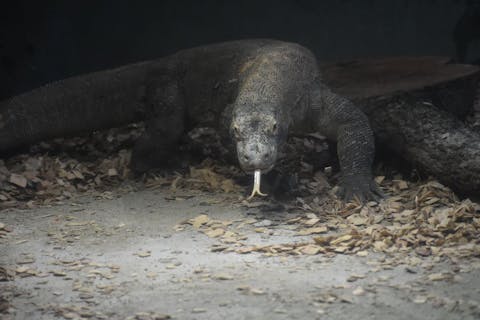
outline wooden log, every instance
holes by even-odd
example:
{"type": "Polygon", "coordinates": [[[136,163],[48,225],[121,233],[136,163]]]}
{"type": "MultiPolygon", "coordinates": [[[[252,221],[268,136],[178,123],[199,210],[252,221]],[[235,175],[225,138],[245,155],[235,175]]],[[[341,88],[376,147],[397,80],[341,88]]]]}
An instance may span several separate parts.
{"type": "Polygon", "coordinates": [[[468,194],[480,194],[480,134],[469,129],[461,120],[470,112],[475,98],[476,90],[480,77],[480,68],[468,65],[450,64],[449,59],[436,57],[403,57],[366,60],[322,66],[326,82],[337,92],[353,100],[368,115],[376,137],[377,144],[393,152],[423,172],[435,176],[438,180],[460,192],[468,194]]]}

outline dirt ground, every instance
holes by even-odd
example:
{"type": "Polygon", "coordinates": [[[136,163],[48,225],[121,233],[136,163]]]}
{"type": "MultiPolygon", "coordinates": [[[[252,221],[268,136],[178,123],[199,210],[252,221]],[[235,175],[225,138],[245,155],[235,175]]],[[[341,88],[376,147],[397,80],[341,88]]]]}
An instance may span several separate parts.
{"type": "MultiPolygon", "coordinates": [[[[480,205],[467,199],[460,199],[449,189],[434,180],[413,180],[395,171],[377,168],[375,180],[388,196],[380,202],[369,202],[366,206],[339,201],[331,191],[336,182],[329,168],[315,169],[326,144],[320,136],[293,139],[292,144],[303,150],[291,149],[286,155],[305,155],[307,150],[317,155],[315,159],[304,156],[280,163],[286,172],[298,171],[297,188],[287,199],[277,200],[262,186],[270,196],[246,201],[253,182],[235,167],[209,160],[185,166],[186,170],[148,176],[142,180],[129,178],[129,147],[141,128],[129,127],[125,130],[100,132],[90,136],[40,144],[29,151],[0,161],[0,319],[348,319],[480,319],[480,205]]],[[[205,157],[216,154],[205,146],[215,145],[215,138],[200,144],[205,157]]]]}
{"type": "Polygon", "coordinates": [[[0,282],[2,319],[179,319],[478,319],[480,315],[480,259],[473,257],[454,259],[434,255],[424,256],[408,251],[393,255],[369,250],[348,254],[331,252],[300,254],[275,252],[239,251],[222,248],[215,230],[235,230],[237,238],[229,243],[235,247],[240,243],[259,247],[274,244],[297,243],[311,239],[311,235],[299,235],[295,219],[303,215],[287,212],[278,205],[260,201],[248,207],[233,199],[236,195],[222,193],[200,192],[184,194],[164,188],[155,190],[130,191],[118,196],[83,196],[55,205],[31,209],[5,209],[0,214],[0,221],[8,231],[0,241],[0,263],[5,281],[0,282]],[[201,230],[211,222],[224,227],[201,230]]]}

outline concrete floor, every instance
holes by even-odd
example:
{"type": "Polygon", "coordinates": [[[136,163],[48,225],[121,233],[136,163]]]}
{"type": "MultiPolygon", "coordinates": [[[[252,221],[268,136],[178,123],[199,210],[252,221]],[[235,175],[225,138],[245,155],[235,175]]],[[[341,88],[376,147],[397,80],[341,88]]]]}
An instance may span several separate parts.
{"type": "Polygon", "coordinates": [[[258,224],[246,224],[242,230],[247,242],[259,244],[301,241],[285,223],[291,214],[276,212],[265,212],[232,204],[224,194],[199,193],[192,197],[172,197],[169,190],[133,191],[119,197],[99,199],[92,196],[84,196],[63,204],[50,207],[25,210],[10,209],[0,212],[0,222],[13,229],[0,242],[0,266],[17,275],[0,283],[0,297],[4,297],[2,319],[162,319],[234,319],[480,319],[480,259],[458,261],[454,265],[449,261],[432,257],[421,258],[418,268],[413,269],[401,264],[387,264],[389,257],[371,252],[365,257],[355,255],[267,256],[260,253],[243,254],[210,251],[218,240],[207,236],[189,225],[178,227],[179,223],[205,213],[211,218],[241,222],[246,219],[257,218],[258,224]],[[449,280],[429,281],[426,275],[436,271],[453,273],[449,280]],[[254,229],[266,225],[270,232],[260,233],[254,229]]]}

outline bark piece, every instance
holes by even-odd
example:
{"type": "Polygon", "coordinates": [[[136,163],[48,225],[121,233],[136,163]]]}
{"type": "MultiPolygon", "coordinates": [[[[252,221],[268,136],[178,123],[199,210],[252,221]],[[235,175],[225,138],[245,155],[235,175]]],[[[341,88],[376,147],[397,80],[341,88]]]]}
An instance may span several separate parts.
{"type": "Polygon", "coordinates": [[[401,57],[372,60],[364,60],[323,66],[326,82],[337,92],[351,99],[367,114],[379,145],[392,151],[425,173],[433,175],[442,182],[460,192],[471,194],[480,194],[480,135],[469,128],[461,121],[472,109],[480,74],[479,68],[471,65],[450,64],[448,58],[434,57],[401,57]]]}

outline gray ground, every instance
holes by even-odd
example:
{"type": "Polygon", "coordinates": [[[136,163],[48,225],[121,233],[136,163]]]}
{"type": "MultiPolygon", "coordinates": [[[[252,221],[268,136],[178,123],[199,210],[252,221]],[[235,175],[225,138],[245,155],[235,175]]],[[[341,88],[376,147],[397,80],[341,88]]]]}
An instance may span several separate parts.
{"type": "Polygon", "coordinates": [[[0,318],[11,319],[97,318],[108,319],[166,319],[168,314],[175,319],[452,319],[480,319],[480,259],[452,262],[435,256],[422,258],[417,268],[389,263],[388,256],[371,252],[367,256],[337,255],[266,256],[261,253],[240,254],[233,252],[212,252],[211,247],[219,240],[208,237],[191,226],[177,224],[206,212],[212,219],[241,221],[256,218],[257,224],[246,224],[242,230],[247,243],[286,243],[300,240],[282,220],[290,218],[286,213],[266,212],[231,204],[220,194],[199,193],[194,197],[173,197],[168,190],[133,191],[117,198],[101,199],[86,196],[52,207],[26,210],[8,209],[0,212],[0,222],[13,228],[4,239],[0,239],[0,267],[16,271],[15,277],[0,283],[4,311],[0,318]],[[452,277],[431,282],[426,276],[436,272],[451,273],[452,277]],[[258,227],[268,226],[269,233],[259,232],[258,227]]]}

